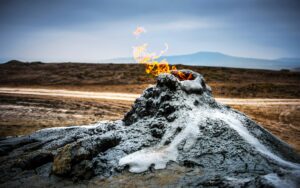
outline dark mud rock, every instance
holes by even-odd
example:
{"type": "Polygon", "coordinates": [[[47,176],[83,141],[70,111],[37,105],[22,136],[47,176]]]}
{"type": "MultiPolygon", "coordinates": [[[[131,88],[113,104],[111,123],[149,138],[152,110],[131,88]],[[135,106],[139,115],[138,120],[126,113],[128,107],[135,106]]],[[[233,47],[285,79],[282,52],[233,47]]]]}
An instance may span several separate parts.
{"type": "Polygon", "coordinates": [[[149,125],[151,131],[151,135],[156,138],[161,139],[164,134],[166,130],[166,126],[162,123],[154,123],[149,125]]]}
{"type": "Polygon", "coordinates": [[[300,157],[293,149],[257,124],[243,114],[227,106],[217,103],[212,96],[210,87],[206,85],[203,77],[199,74],[189,70],[181,70],[190,80],[182,80],[176,71],[171,74],[162,74],[158,76],[157,85],[146,89],[133,105],[132,109],[125,115],[122,121],[108,122],[100,122],[94,125],[73,127],[44,129],[30,135],[0,140],[0,187],[67,187],[181,187],[298,187],[300,177],[300,157]]]}
{"type": "Polygon", "coordinates": [[[74,181],[75,180],[88,179],[92,178],[95,174],[94,175],[93,165],[91,161],[89,160],[84,160],[77,163],[75,164],[73,168],[73,170],[70,175],[74,181]]]}
{"type": "Polygon", "coordinates": [[[165,74],[158,77],[157,82],[157,86],[161,88],[162,89],[167,89],[171,91],[176,91],[178,89],[179,85],[179,84],[176,77],[172,76],[174,77],[171,77],[169,76],[165,74]]]}
{"type": "Polygon", "coordinates": [[[1,140],[0,145],[0,156],[7,155],[11,151],[14,149],[15,149],[24,145],[28,145],[32,143],[37,143],[37,140],[35,140],[30,138],[26,138],[14,137],[16,138],[5,139],[1,140]]]}
{"type": "Polygon", "coordinates": [[[91,136],[86,139],[65,145],[56,155],[53,162],[53,170],[52,170],[54,174],[68,177],[79,178],[85,178],[83,177],[89,178],[93,175],[92,164],[93,163],[89,161],[98,154],[103,152],[118,145],[121,139],[112,135],[107,136],[91,136]]]}
{"type": "Polygon", "coordinates": [[[66,175],[70,174],[72,167],[72,163],[71,165],[72,159],[72,155],[70,149],[71,151],[71,146],[72,145],[68,144],[67,145],[63,147],[61,151],[55,156],[53,163],[53,172],[58,175],[66,175]]]}

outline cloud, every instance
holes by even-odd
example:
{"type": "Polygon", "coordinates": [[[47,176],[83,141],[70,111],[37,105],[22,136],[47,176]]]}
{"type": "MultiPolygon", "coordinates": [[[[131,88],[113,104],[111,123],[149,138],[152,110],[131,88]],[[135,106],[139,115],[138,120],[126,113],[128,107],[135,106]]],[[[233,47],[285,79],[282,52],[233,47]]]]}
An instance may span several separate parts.
{"type": "Polygon", "coordinates": [[[25,1],[19,0],[2,0],[0,4],[0,43],[5,45],[0,45],[0,57],[12,56],[12,58],[21,56],[43,58],[49,59],[55,57],[68,58],[107,58],[131,55],[131,48],[136,40],[132,35],[132,31],[139,25],[144,26],[148,33],[139,37],[139,41],[146,40],[154,49],[160,49],[164,42],[170,43],[170,53],[185,53],[203,50],[210,50],[224,52],[229,52],[233,55],[238,55],[241,51],[245,54],[261,56],[265,53],[267,57],[290,56],[299,56],[300,40],[300,24],[298,24],[300,17],[300,0],[287,0],[283,1],[277,0],[229,0],[225,1],[221,0],[206,1],[198,0],[154,0],[150,1],[130,0],[84,0],[29,0],[25,1]]]}
{"type": "Polygon", "coordinates": [[[209,21],[198,19],[194,19],[186,18],[185,20],[181,19],[182,20],[177,20],[164,23],[152,23],[149,29],[158,31],[159,29],[160,31],[167,30],[175,30],[179,31],[183,30],[187,30],[206,29],[214,29],[219,28],[224,26],[225,25],[221,23],[217,23],[213,21],[209,21]]]}

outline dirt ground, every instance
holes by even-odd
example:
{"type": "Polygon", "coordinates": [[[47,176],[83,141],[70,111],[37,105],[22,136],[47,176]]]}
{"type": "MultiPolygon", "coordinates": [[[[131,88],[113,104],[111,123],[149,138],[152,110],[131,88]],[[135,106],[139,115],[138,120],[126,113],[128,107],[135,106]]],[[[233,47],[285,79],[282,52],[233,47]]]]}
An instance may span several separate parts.
{"type": "Polygon", "coordinates": [[[287,104],[289,105],[279,104],[281,105],[229,105],[232,107],[244,113],[252,119],[257,122],[270,132],[291,145],[300,153],[300,105],[287,104]]]}
{"type": "MultiPolygon", "coordinates": [[[[133,101],[84,98],[46,96],[11,94],[2,94],[0,96],[0,137],[7,136],[21,135],[28,134],[43,128],[63,126],[83,125],[93,123],[104,120],[116,120],[121,119],[124,115],[131,107],[133,101]]],[[[260,124],[266,129],[291,145],[300,153],[300,109],[299,100],[281,99],[268,100],[265,103],[263,99],[248,100],[238,99],[219,99],[219,101],[228,104],[232,107],[244,113],[260,124]]]]}
{"type": "Polygon", "coordinates": [[[64,126],[83,125],[97,122],[103,120],[114,120],[121,119],[126,112],[130,109],[132,102],[126,101],[101,100],[93,99],[70,98],[64,97],[31,96],[27,95],[22,95],[0,94],[0,136],[8,136],[28,134],[40,129],[44,128],[64,126]]]}

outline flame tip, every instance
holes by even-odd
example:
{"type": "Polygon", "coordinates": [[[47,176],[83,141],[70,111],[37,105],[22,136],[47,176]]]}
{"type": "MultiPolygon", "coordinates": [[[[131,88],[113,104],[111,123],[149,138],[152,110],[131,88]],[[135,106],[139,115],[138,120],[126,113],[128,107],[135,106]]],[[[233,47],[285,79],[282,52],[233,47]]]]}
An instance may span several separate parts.
{"type": "MultiPolygon", "coordinates": [[[[165,44],[165,49],[161,50],[158,56],[155,52],[153,52],[149,53],[147,49],[148,47],[148,43],[145,43],[139,46],[134,46],[133,49],[133,56],[136,62],[140,64],[145,64],[146,68],[145,67],[145,72],[153,76],[157,76],[162,73],[170,73],[174,75],[180,79],[181,80],[189,80],[194,79],[192,74],[190,73],[185,73],[181,71],[177,70],[176,66],[173,65],[171,68],[166,58],[159,61],[158,60],[160,57],[168,51],[169,46],[165,41],[164,46],[165,44]],[[172,72],[170,71],[174,71],[174,73],[172,72]]],[[[133,33],[136,37],[137,39],[141,34],[146,32],[145,28],[139,25],[133,33]]]]}

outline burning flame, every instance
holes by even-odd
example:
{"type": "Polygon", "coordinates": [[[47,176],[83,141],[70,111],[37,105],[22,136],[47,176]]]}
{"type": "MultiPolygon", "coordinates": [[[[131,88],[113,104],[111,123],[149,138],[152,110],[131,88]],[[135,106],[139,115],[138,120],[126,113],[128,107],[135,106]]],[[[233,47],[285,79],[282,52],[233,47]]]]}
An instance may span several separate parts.
{"type": "MultiPolygon", "coordinates": [[[[146,68],[146,73],[154,76],[158,76],[161,73],[170,73],[170,67],[166,59],[160,60],[158,59],[168,50],[168,46],[169,45],[165,44],[165,49],[163,50],[158,54],[157,54],[153,52],[151,53],[147,51],[148,44],[144,43],[146,44],[144,44],[140,46],[133,47],[133,56],[137,63],[145,64],[146,68]]],[[[176,68],[173,65],[172,70],[176,68]]]]}
{"type": "MultiPolygon", "coordinates": [[[[165,43],[165,49],[161,50],[159,54],[157,54],[154,52],[149,53],[147,49],[149,44],[145,43],[142,45],[133,47],[133,56],[136,62],[145,65],[145,69],[146,73],[155,76],[157,76],[162,73],[170,73],[177,77],[181,80],[193,80],[194,78],[192,74],[187,72],[184,72],[177,70],[175,66],[170,67],[169,63],[166,59],[158,60],[160,59],[162,55],[166,53],[168,49],[168,45],[169,44],[165,43]]],[[[133,34],[138,37],[140,34],[146,32],[146,30],[142,27],[137,27],[133,34]]]]}
{"type": "Polygon", "coordinates": [[[171,73],[172,74],[178,78],[182,81],[183,80],[193,80],[195,79],[192,73],[188,72],[184,72],[182,71],[176,70],[176,67],[175,70],[172,70],[171,73]]]}

